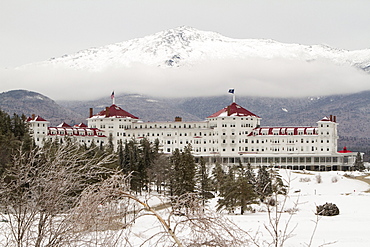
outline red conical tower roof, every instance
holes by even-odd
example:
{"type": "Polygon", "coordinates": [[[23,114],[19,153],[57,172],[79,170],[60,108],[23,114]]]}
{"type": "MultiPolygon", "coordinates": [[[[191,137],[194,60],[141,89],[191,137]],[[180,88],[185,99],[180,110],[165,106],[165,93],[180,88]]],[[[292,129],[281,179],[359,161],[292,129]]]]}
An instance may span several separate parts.
{"type": "Polygon", "coordinates": [[[252,116],[260,118],[258,116],[242,107],[234,102],[232,104],[211,115],[208,117],[207,118],[221,117],[224,116],[252,116]]]}

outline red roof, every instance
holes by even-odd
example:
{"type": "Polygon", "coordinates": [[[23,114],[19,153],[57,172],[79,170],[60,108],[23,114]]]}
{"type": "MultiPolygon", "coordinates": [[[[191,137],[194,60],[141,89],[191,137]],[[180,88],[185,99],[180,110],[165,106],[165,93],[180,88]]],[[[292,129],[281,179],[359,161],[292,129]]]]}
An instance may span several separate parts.
{"type": "Polygon", "coordinates": [[[252,116],[260,118],[258,116],[242,107],[234,102],[232,104],[211,115],[208,117],[206,118],[211,118],[223,116],[252,116]]]}
{"type": "Polygon", "coordinates": [[[38,116],[34,118],[33,121],[46,121],[46,120],[39,116],[38,116]]]}
{"type": "Polygon", "coordinates": [[[64,122],[62,122],[62,123],[57,126],[57,127],[70,128],[71,126],[64,122]]]}
{"type": "Polygon", "coordinates": [[[344,147],[343,150],[338,151],[338,153],[352,153],[352,151],[346,149],[348,148],[344,147]]]}
{"type": "Polygon", "coordinates": [[[74,127],[84,128],[89,127],[87,125],[83,123],[79,123],[79,124],[74,125],[74,127]]]}
{"type": "Polygon", "coordinates": [[[121,108],[113,104],[114,105],[112,105],[106,109],[102,111],[95,115],[98,116],[116,117],[125,118],[130,118],[137,119],[139,118],[127,112],[121,108]],[[108,109],[108,113],[107,111],[108,109]]]}

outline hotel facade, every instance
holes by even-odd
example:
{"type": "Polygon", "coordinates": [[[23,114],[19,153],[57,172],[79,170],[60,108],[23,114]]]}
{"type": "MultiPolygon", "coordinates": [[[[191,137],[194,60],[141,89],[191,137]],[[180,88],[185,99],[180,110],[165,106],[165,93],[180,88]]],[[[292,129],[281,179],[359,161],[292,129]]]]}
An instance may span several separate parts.
{"type": "Polygon", "coordinates": [[[159,140],[161,153],[170,154],[177,148],[181,151],[188,144],[192,145],[193,154],[196,158],[203,157],[207,159],[209,163],[219,162],[225,165],[231,165],[241,163],[248,163],[256,167],[261,165],[300,170],[350,170],[354,163],[357,153],[351,152],[345,149],[338,152],[337,142],[338,138],[337,130],[338,124],[335,116],[324,117],[313,126],[296,126],[262,127],[260,117],[234,102],[208,117],[203,121],[182,121],[181,117],[175,117],[175,121],[161,122],[145,122],[114,104],[95,114],[90,107],[90,115],[87,119],[87,125],[81,124],[73,126],[63,123],[55,127],[50,126],[50,122],[37,115],[27,119],[33,137],[37,145],[42,145],[45,140],[62,140],[68,137],[78,143],[89,146],[93,142],[97,145],[106,145],[110,139],[117,148],[119,141],[139,140],[145,138],[152,142],[159,140]]]}

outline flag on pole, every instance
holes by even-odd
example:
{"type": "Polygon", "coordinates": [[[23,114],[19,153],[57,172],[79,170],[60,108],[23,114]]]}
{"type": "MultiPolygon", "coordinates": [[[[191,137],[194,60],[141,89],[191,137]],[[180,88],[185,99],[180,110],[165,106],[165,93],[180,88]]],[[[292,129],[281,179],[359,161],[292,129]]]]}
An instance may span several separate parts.
{"type": "Polygon", "coordinates": [[[230,88],[228,91],[229,92],[227,93],[234,94],[234,88],[230,88]]]}
{"type": "Polygon", "coordinates": [[[114,97],[114,91],[112,91],[111,98],[112,99],[114,99],[115,95],[114,97]]]}

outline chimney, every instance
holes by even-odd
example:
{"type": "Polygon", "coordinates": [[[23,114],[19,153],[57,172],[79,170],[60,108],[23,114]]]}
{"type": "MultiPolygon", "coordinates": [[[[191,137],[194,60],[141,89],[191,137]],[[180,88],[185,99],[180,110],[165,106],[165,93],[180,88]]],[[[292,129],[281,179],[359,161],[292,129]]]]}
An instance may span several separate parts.
{"type": "Polygon", "coordinates": [[[175,117],[175,122],[182,122],[182,118],[178,116],[175,117]]]}
{"type": "Polygon", "coordinates": [[[106,107],[106,117],[109,117],[110,113],[109,115],[109,107],[106,107]]]}
{"type": "Polygon", "coordinates": [[[32,114],[32,120],[36,119],[35,118],[35,114],[32,114]]]}
{"type": "Polygon", "coordinates": [[[331,114],[329,120],[332,121],[333,121],[333,116],[331,114]]]}
{"type": "Polygon", "coordinates": [[[93,115],[93,108],[90,108],[89,111],[89,117],[90,119],[93,115]]]}
{"type": "Polygon", "coordinates": [[[336,122],[336,116],[333,117],[333,122],[336,122]]]}

